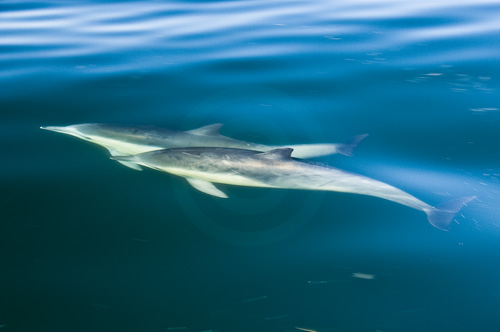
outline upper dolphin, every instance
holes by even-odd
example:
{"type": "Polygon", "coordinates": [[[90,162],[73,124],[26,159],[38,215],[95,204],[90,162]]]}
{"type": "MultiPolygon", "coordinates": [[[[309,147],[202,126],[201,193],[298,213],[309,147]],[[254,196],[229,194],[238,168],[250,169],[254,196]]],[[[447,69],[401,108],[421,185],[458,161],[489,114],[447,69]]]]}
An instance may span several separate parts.
{"type": "MultiPolygon", "coordinates": [[[[245,149],[265,152],[281,146],[271,146],[232,139],[219,133],[222,124],[214,124],[187,131],[177,131],[151,126],[134,126],[87,123],[60,127],[56,126],[48,126],[40,128],[74,136],[102,146],[109,150],[112,156],[126,156],[160,149],[188,147],[220,147],[245,149]]],[[[293,156],[297,158],[311,158],[338,153],[351,156],[353,148],[367,135],[358,135],[350,143],[286,145],[294,149],[293,156]]],[[[125,161],[118,161],[126,166],[139,170],[142,169],[135,164],[125,161]]]]}
{"type": "Polygon", "coordinates": [[[474,198],[469,197],[453,200],[434,207],[407,193],[388,184],[366,177],[334,168],[315,165],[298,160],[292,158],[292,148],[283,148],[262,152],[230,148],[174,148],[143,153],[138,155],[122,157],[114,157],[115,160],[131,162],[154,169],[185,177],[194,188],[217,197],[227,198],[226,194],[211,183],[219,183],[243,186],[295,189],[335,191],[360,194],[378,197],[388,200],[425,212],[431,224],[440,229],[447,230],[453,218],[463,205],[474,198]]]}

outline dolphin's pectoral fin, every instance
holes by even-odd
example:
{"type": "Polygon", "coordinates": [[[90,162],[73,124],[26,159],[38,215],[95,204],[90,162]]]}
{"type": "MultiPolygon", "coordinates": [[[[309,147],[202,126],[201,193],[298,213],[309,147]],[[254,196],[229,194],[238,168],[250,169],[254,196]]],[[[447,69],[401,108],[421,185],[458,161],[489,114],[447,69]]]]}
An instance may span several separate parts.
{"type": "Polygon", "coordinates": [[[116,160],[116,161],[125,166],[138,171],[142,171],[143,169],[142,167],[132,162],[122,161],[116,160]]]}
{"type": "Polygon", "coordinates": [[[133,162],[122,160],[116,159],[122,157],[126,157],[128,156],[124,156],[123,153],[121,153],[113,149],[108,148],[108,150],[110,153],[112,157],[117,157],[115,158],[109,158],[116,161],[125,166],[138,171],[142,171],[143,169],[141,166],[133,162]]]}
{"type": "Polygon", "coordinates": [[[190,178],[186,178],[186,179],[191,186],[200,191],[210,195],[222,198],[228,198],[228,196],[223,192],[217,188],[210,182],[198,179],[190,178]]]}
{"type": "Polygon", "coordinates": [[[218,136],[220,135],[219,131],[223,124],[211,124],[213,125],[209,125],[195,129],[187,131],[189,133],[196,135],[214,136],[218,136]]]}

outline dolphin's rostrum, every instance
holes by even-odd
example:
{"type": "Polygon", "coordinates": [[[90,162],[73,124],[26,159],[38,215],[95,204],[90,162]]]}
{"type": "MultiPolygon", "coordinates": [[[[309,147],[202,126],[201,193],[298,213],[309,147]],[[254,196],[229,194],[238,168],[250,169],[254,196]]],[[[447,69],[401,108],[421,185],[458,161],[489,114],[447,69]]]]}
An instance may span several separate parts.
{"type": "Polygon", "coordinates": [[[330,167],[318,166],[292,158],[293,148],[280,148],[265,152],[259,152],[251,150],[228,148],[192,147],[194,148],[176,148],[153,151],[130,156],[118,156],[111,159],[136,164],[183,177],[196,189],[211,195],[227,199],[227,195],[212,184],[218,183],[242,186],[294,189],[332,191],[352,193],[373,196],[385,199],[425,212],[430,223],[439,229],[447,230],[455,214],[474,197],[466,197],[450,201],[434,207],[403,191],[388,184],[363,176],[330,167]]]}

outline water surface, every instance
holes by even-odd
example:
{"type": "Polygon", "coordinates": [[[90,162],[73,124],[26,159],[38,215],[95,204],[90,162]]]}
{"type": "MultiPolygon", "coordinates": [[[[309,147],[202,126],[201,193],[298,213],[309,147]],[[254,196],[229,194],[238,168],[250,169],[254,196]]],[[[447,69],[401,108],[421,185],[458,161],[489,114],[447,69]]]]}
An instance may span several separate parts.
{"type": "Polygon", "coordinates": [[[299,331],[297,327],[320,331],[498,331],[499,297],[499,152],[500,6],[497,1],[259,1],[91,2],[30,2],[4,0],[0,5],[0,79],[1,191],[0,195],[2,288],[0,326],[7,331],[299,331]],[[265,144],[340,142],[362,133],[369,134],[351,157],[332,156],[314,160],[385,181],[434,205],[456,197],[476,195],[477,199],[459,213],[448,233],[430,227],[423,213],[381,199],[346,194],[224,187],[231,199],[223,200],[204,195],[187,186],[183,179],[154,171],[136,172],[111,161],[104,150],[75,138],[39,130],[39,126],[83,123],[96,122],[162,126],[176,130],[187,130],[213,123],[224,123],[222,135],[265,144]]]}

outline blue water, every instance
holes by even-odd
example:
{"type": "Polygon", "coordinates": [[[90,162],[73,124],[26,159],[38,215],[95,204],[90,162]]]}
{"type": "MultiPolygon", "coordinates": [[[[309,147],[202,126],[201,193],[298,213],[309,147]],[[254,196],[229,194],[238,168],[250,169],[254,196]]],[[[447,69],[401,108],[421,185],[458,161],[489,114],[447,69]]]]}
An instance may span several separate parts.
{"type": "Polygon", "coordinates": [[[498,331],[500,303],[500,175],[498,143],[500,139],[500,4],[496,1],[389,1],[191,1],[37,2],[5,0],[0,3],[0,138],[1,155],[0,228],[0,329],[7,331],[218,331],[222,332],[309,331],[498,331]],[[76,124],[90,122],[157,125],[176,130],[187,130],[214,123],[224,123],[222,134],[244,140],[269,144],[340,142],[359,134],[369,134],[350,157],[335,155],[314,160],[390,183],[434,205],[459,196],[478,196],[456,216],[449,233],[432,228],[423,213],[382,199],[349,194],[296,191],[221,186],[231,199],[221,200],[192,190],[183,179],[155,171],[136,172],[111,161],[103,149],[72,137],[40,130],[39,126],[76,124]]]}

